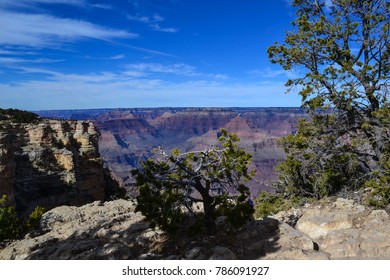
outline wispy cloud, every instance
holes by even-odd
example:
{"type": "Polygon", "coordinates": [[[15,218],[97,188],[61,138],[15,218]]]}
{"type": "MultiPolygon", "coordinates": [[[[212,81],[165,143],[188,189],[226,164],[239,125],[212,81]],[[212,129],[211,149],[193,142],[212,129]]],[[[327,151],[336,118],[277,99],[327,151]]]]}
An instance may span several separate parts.
{"type": "Polygon", "coordinates": [[[0,55],[18,56],[21,55],[34,55],[38,54],[36,52],[28,51],[12,50],[4,49],[0,49],[0,55]]]}
{"type": "Polygon", "coordinates": [[[0,7],[7,7],[5,8],[12,7],[31,7],[38,4],[60,4],[78,6],[85,6],[87,2],[83,0],[17,0],[19,1],[11,0],[4,0],[0,1],[0,7]]]}
{"type": "Polygon", "coordinates": [[[148,24],[152,22],[150,18],[145,16],[135,15],[136,16],[127,15],[127,18],[130,20],[139,22],[146,23],[148,24]]]}
{"type": "Polygon", "coordinates": [[[112,9],[112,5],[107,4],[103,3],[91,3],[87,0],[16,0],[18,1],[12,0],[2,0],[0,3],[0,7],[7,7],[5,8],[11,7],[15,8],[20,7],[24,8],[27,7],[32,7],[36,6],[40,4],[56,4],[69,5],[81,7],[89,7],[101,9],[105,9],[107,10],[112,9]]]}
{"type": "Polygon", "coordinates": [[[248,72],[251,76],[252,75],[263,78],[267,78],[267,79],[271,78],[271,79],[280,77],[295,78],[297,77],[297,73],[296,73],[292,71],[286,71],[282,69],[277,69],[279,70],[273,69],[269,68],[271,67],[267,67],[265,68],[252,70],[248,72]]]}
{"type": "Polygon", "coordinates": [[[110,59],[114,60],[118,60],[126,58],[125,57],[125,55],[123,54],[119,54],[117,55],[111,56],[110,59]]]}
{"type": "Polygon", "coordinates": [[[140,63],[138,64],[130,64],[126,66],[127,71],[128,70],[133,70],[140,71],[146,73],[154,73],[173,74],[183,76],[194,76],[200,74],[196,71],[195,67],[185,64],[179,63],[175,64],[171,64],[149,63],[140,63]]]}
{"type": "Polygon", "coordinates": [[[197,70],[196,67],[187,64],[181,63],[170,64],[152,63],[139,63],[137,64],[130,64],[126,65],[127,73],[134,74],[138,76],[146,76],[164,74],[169,74],[183,77],[202,78],[209,80],[225,80],[228,78],[226,75],[218,73],[217,74],[213,73],[204,73],[197,70]]]}
{"type": "Polygon", "coordinates": [[[30,63],[53,63],[65,61],[63,59],[59,60],[43,58],[33,59],[16,58],[12,57],[1,57],[0,55],[0,63],[7,65],[30,63]]]}
{"type": "Polygon", "coordinates": [[[164,21],[166,19],[165,18],[157,14],[156,14],[151,17],[138,15],[129,15],[126,17],[130,20],[140,22],[146,24],[153,30],[157,31],[170,33],[174,33],[178,32],[178,28],[166,27],[162,27],[160,23],[164,21]]]}
{"type": "Polygon", "coordinates": [[[91,7],[100,9],[109,10],[113,9],[113,6],[108,4],[97,3],[95,4],[90,4],[91,7]]]}
{"type": "Polygon", "coordinates": [[[108,41],[113,45],[114,45],[122,47],[129,49],[137,50],[143,52],[155,55],[165,56],[170,57],[174,57],[174,55],[167,53],[151,49],[147,48],[140,47],[128,44],[119,43],[114,41],[108,41]]]}
{"type": "Polygon", "coordinates": [[[174,33],[178,32],[178,29],[176,28],[167,28],[161,27],[158,23],[154,23],[149,25],[153,30],[163,32],[170,33],[174,33]]]}
{"type": "Polygon", "coordinates": [[[128,32],[123,30],[113,29],[101,26],[85,21],[66,18],[61,18],[43,14],[33,14],[19,13],[0,10],[0,44],[9,45],[14,45],[36,47],[49,47],[58,46],[59,43],[64,43],[76,40],[87,39],[108,40],[116,38],[134,38],[138,36],[137,34],[128,32]]]}

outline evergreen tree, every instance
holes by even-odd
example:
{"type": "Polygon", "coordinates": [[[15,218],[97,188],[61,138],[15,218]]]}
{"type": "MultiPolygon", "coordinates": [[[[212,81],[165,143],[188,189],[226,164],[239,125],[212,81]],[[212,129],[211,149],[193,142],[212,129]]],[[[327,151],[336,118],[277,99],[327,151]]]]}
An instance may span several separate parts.
{"type": "Polygon", "coordinates": [[[141,211],[152,226],[158,225],[167,230],[174,230],[191,214],[197,216],[196,205],[200,203],[203,209],[202,218],[209,235],[216,233],[216,225],[215,220],[218,215],[224,215],[234,225],[239,226],[253,214],[253,206],[249,199],[249,189],[242,183],[251,179],[256,171],[248,171],[248,165],[251,161],[251,155],[238,147],[236,143],[240,139],[234,134],[228,134],[225,130],[221,130],[222,135],[218,138],[222,145],[202,151],[197,151],[182,153],[177,149],[173,150],[171,154],[167,154],[159,148],[153,157],[142,163],[142,168],[132,171],[136,177],[139,190],[137,210],[141,211]]]}
{"type": "Polygon", "coordinates": [[[309,120],[300,120],[297,135],[284,138],[281,142],[287,154],[287,160],[278,166],[279,175],[285,192],[296,195],[315,197],[320,197],[349,189],[356,189],[361,186],[371,186],[374,190],[374,204],[382,204],[387,202],[389,197],[390,167],[389,159],[390,153],[390,105],[388,100],[390,80],[390,4],[388,0],[294,0],[293,5],[296,9],[296,20],[292,23],[294,30],[287,32],[284,45],[276,43],[268,49],[270,61],[279,64],[286,70],[296,69],[297,77],[287,81],[286,86],[290,89],[298,89],[302,100],[302,106],[306,108],[310,114],[309,120]]]}

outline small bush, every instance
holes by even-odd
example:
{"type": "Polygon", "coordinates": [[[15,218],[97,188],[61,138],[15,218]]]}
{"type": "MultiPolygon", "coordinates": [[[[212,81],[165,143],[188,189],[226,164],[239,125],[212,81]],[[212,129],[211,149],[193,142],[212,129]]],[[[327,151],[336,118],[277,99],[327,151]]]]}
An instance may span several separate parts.
{"type": "Polygon", "coordinates": [[[34,209],[34,210],[29,216],[27,220],[26,219],[25,227],[27,231],[36,230],[40,229],[39,228],[40,220],[42,216],[46,211],[46,209],[42,207],[38,206],[34,209]]]}
{"type": "Polygon", "coordinates": [[[46,212],[45,208],[37,206],[29,216],[26,220],[18,218],[15,208],[11,206],[6,205],[7,200],[7,196],[4,194],[0,200],[0,242],[7,240],[12,240],[16,239],[25,234],[34,230],[38,230],[41,217],[46,212]]]}
{"type": "Polygon", "coordinates": [[[309,198],[299,197],[292,195],[285,198],[283,194],[273,193],[264,191],[256,198],[254,207],[255,209],[255,215],[254,213],[255,218],[261,218],[276,214],[281,211],[285,211],[290,209],[294,207],[301,206],[305,204],[314,200],[314,198],[309,198]]]}
{"type": "Polygon", "coordinates": [[[15,211],[14,207],[10,206],[6,206],[7,196],[5,195],[4,194],[0,200],[0,242],[5,240],[8,239],[14,239],[18,237],[19,231],[20,220],[17,217],[16,211],[15,211]]]}

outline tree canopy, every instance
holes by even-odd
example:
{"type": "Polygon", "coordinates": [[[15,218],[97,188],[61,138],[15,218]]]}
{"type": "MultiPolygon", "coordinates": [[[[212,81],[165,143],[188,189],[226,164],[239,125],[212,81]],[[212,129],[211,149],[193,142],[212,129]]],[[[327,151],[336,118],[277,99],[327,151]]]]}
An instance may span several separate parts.
{"type": "Polygon", "coordinates": [[[287,71],[294,69],[296,77],[285,82],[289,92],[296,88],[302,98],[302,106],[306,108],[310,114],[309,120],[301,120],[298,126],[297,134],[283,139],[281,143],[287,154],[287,160],[278,166],[281,182],[290,193],[315,197],[320,197],[349,189],[356,189],[362,186],[369,186],[376,190],[376,203],[380,204],[390,198],[388,191],[390,179],[390,133],[390,104],[388,100],[390,81],[389,77],[390,67],[390,4],[388,0],[294,0],[293,5],[296,9],[296,19],[292,24],[294,30],[286,32],[284,44],[276,43],[268,49],[270,61],[279,64],[287,71]]]}
{"type": "Polygon", "coordinates": [[[218,215],[225,215],[230,223],[237,226],[242,224],[253,212],[253,206],[249,199],[249,190],[243,183],[251,179],[255,171],[249,171],[248,165],[251,161],[252,156],[236,146],[239,139],[235,134],[230,134],[222,129],[219,139],[221,145],[204,150],[181,153],[177,148],[168,154],[160,148],[155,150],[155,156],[143,162],[141,168],[133,171],[139,187],[138,203],[137,210],[141,211],[150,222],[152,226],[159,225],[164,229],[175,230],[189,215],[200,218],[195,207],[201,203],[201,217],[208,232],[213,235],[216,231],[216,225],[215,220],[218,215]]]}
{"type": "Polygon", "coordinates": [[[31,123],[35,122],[39,120],[39,116],[38,115],[34,113],[16,109],[1,109],[0,107],[0,121],[5,120],[9,120],[13,122],[20,123],[31,123]]]}

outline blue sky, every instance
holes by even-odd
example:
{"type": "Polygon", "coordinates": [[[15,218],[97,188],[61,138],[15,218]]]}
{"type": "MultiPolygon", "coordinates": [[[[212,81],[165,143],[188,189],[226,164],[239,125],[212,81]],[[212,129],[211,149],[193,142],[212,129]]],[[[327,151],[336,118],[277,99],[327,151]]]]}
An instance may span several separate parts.
{"type": "Polygon", "coordinates": [[[286,31],[292,28],[290,23],[294,18],[294,13],[289,4],[290,0],[90,0],[0,0],[0,107],[31,110],[142,107],[239,107],[300,106],[300,98],[296,93],[285,94],[284,82],[294,73],[285,73],[280,66],[269,63],[266,49],[276,41],[282,42],[286,31]]]}

